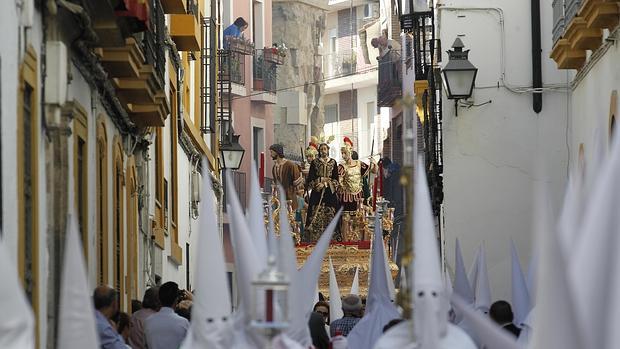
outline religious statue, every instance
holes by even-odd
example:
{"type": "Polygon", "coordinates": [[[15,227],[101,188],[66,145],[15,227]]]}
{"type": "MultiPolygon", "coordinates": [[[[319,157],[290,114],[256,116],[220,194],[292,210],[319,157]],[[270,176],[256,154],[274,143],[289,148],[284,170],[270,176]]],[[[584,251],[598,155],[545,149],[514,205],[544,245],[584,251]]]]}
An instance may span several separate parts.
{"type": "Polygon", "coordinates": [[[276,185],[281,185],[286,193],[286,199],[292,203],[293,210],[297,210],[298,206],[298,202],[297,197],[304,194],[303,178],[299,166],[295,163],[285,158],[282,144],[274,144],[269,148],[271,156],[274,161],[274,165],[272,169],[272,175],[276,185]]]}
{"type": "Polygon", "coordinates": [[[317,145],[318,140],[317,138],[313,136],[308,146],[305,150],[304,154],[306,159],[306,161],[303,167],[302,172],[304,176],[304,178],[307,178],[309,171],[311,163],[312,165],[313,160],[317,158],[318,156],[318,143],[317,145]]]}
{"type": "Polygon", "coordinates": [[[359,160],[352,159],[353,147],[353,143],[348,137],[344,137],[344,146],[341,147],[341,153],[343,161],[338,165],[339,185],[338,196],[345,212],[349,212],[356,211],[360,208],[364,201],[363,178],[369,175],[369,173],[376,173],[376,166],[372,157],[370,166],[359,160]]]}
{"type": "Polygon", "coordinates": [[[338,166],[335,160],[329,157],[329,146],[326,142],[319,145],[319,157],[312,161],[306,181],[306,188],[311,191],[309,196],[305,230],[306,239],[310,241],[316,241],[320,236],[333,218],[339,205],[337,194],[337,190],[339,185],[338,178],[338,166]]]}

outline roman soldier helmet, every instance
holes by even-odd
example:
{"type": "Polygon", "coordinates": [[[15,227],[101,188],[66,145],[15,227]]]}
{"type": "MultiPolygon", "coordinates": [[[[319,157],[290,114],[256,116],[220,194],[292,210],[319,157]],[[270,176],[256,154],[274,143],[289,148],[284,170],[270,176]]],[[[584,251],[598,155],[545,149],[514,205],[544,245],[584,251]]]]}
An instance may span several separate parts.
{"type": "Polygon", "coordinates": [[[318,155],[318,138],[314,136],[312,136],[308,146],[306,149],[305,153],[306,157],[311,156],[317,157],[318,155]]]}
{"type": "Polygon", "coordinates": [[[353,150],[353,144],[352,140],[348,137],[345,136],[343,140],[343,146],[341,147],[341,151],[346,153],[351,154],[353,150]]]}

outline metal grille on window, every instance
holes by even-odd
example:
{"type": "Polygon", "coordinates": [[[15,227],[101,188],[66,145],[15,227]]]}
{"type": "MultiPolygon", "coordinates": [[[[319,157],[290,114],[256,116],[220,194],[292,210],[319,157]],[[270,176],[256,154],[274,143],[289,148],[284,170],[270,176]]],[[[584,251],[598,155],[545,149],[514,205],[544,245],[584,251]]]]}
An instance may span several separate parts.
{"type": "Polygon", "coordinates": [[[121,241],[122,237],[121,230],[121,207],[120,203],[122,199],[121,194],[121,180],[122,180],[120,171],[116,173],[115,204],[116,215],[115,228],[115,255],[116,267],[115,288],[120,294],[121,288],[121,279],[122,275],[121,262],[121,241]]]}
{"type": "Polygon", "coordinates": [[[25,278],[24,282],[25,290],[27,297],[31,303],[33,302],[34,282],[34,263],[33,259],[34,239],[34,198],[32,158],[32,139],[33,117],[32,113],[33,95],[33,87],[26,85],[23,94],[23,130],[24,134],[23,141],[24,177],[23,179],[24,185],[24,273],[25,278]]]}
{"type": "Polygon", "coordinates": [[[103,284],[105,279],[104,272],[105,268],[104,267],[105,260],[104,256],[105,252],[105,245],[107,242],[104,238],[105,235],[104,230],[104,221],[106,218],[102,213],[101,207],[102,209],[105,203],[103,190],[104,172],[105,161],[102,155],[103,149],[103,144],[99,144],[98,149],[98,159],[99,181],[97,190],[98,190],[99,209],[98,218],[99,219],[98,226],[98,248],[99,268],[100,266],[99,275],[99,284],[103,284]]]}

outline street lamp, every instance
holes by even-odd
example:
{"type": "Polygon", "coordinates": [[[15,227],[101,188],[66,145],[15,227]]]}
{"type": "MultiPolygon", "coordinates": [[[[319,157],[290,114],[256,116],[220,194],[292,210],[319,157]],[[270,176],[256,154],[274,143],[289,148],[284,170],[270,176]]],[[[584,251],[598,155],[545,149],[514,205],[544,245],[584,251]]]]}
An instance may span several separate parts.
{"type": "Polygon", "coordinates": [[[232,125],[228,125],[228,131],[226,135],[222,140],[220,144],[220,153],[221,165],[222,169],[226,169],[235,170],[239,169],[245,152],[245,150],[239,143],[239,139],[240,135],[235,135],[233,130],[232,125]]]}
{"type": "Polygon", "coordinates": [[[449,60],[442,71],[443,79],[447,93],[448,99],[454,99],[456,114],[458,117],[458,100],[469,98],[472,94],[478,69],[468,60],[468,56],[469,50],[463,50],[464,46],[460,38],[457,38],[452,46],[453,50],[448,50],[449,60]]]}

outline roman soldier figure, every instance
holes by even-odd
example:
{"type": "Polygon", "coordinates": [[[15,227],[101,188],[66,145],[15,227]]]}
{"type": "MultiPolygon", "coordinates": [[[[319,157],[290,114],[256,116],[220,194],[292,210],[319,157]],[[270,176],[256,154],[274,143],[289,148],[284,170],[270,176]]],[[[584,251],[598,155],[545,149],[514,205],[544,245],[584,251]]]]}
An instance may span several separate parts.
{"type": "Polygon", "coordinates": [[[353,152],[353,143],[349,137],[344,137],[344,144],[341,148],[341,153],[343,161],[338,165],[339,183],[338,196],[345,212],[356,211],[364,200],[363,179],[370,173],[376,173],[376,166],[372,157],[370,166],[359,160],[353,160],[352,156],[353,152]]]}

